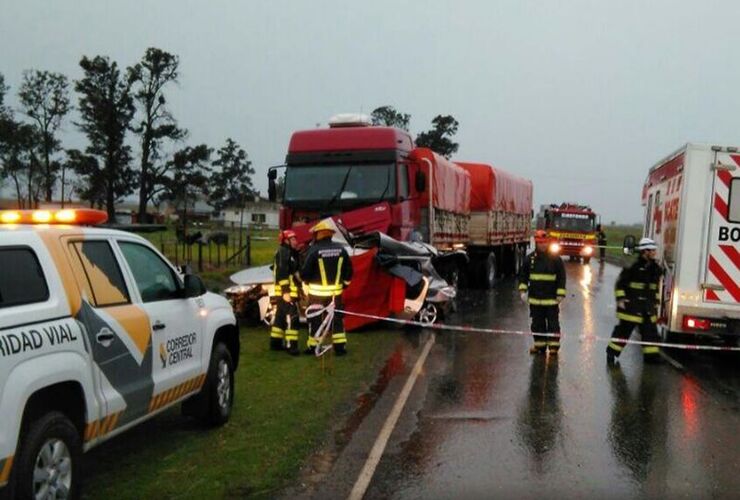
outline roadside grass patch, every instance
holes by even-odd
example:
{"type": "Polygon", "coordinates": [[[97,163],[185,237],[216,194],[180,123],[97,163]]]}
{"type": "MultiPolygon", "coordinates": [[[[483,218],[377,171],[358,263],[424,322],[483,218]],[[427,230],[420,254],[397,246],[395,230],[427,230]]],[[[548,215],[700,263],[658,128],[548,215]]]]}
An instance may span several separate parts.
{"type": "Polygon", "coordinates": [[[236,400],[230,423],[219,429],[206,429],[192,419],[180,416],[179,408],[173,409],[131,430],[85,455],[83,496],[87,498],[212,498],[254,496],[270,497],[297,478],[302,461],[328,438],[335,427],[353,411],[358,396],[367,391],[399,339],[397,331],[367,331],[349,334],[349,355],[342,358],[328,358],[323,372],[321,360],[305,355],[294,358],[283,352],[268,351],[268,333],[266,328],[242,328],[241,362],[236,375],[236,400]]]}

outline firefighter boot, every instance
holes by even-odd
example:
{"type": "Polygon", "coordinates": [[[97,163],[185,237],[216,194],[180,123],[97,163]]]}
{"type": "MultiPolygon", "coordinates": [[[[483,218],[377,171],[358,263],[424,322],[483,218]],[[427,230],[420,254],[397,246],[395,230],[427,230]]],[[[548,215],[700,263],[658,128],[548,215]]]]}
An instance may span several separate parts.
{"type": "Polygon", "coordinates": [[[298,343],[298,331],[294,330],[286,330],[285,339],[286,337],[286,348],[287,352],[291,355],[296,356],[300,354],[298,343]]]}
{"type": "Polygon", "coordinates": [[[273,326],[270,333],[270,350],[280,351],[284,349],[284,330],[273,326]]]}
{"type": "Polygon", "coordinates": [[[343,333],[334,333],[332,336],[333,348],[337,356],[342,356],[347,354],[346,344],[347,342],[346,333],[342,332],[343,333]]]}
{"type": "Polygon", "coordinates": [[[546,352],[547,346],[546,342],[542,341],[535,341],[533,346],[529,349],[530,354],[543,354],[546,352]]]}
{"type": "Polygon", "coordinates": [[[660,353],[660,349],[656,346],[643,346],[643,357],[644,363],[651,364],[658,364],[662,363],[662,359],[660,353]]]}
{"type": "Polygon", "coordinates": [[[610,342],[606,349],[607,363],[611,365],[618,363],[618,358],[623,348],[617,344],[610,342]]]}

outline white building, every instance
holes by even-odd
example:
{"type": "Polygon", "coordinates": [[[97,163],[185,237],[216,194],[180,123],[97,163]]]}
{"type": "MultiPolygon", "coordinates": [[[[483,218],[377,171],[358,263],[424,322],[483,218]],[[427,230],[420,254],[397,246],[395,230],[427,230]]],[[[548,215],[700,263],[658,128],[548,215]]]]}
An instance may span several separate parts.
{"type": "Polygon", "coordinates": [[[241,221],[243,227],[252,227],[274,229],[279,228],[279,204],[263,200],[252,202],[247,202],[243,209],[236,207],[225,208],[212,219],[224,223],[225,227],[233,225],[238,227],[241,221]]]}

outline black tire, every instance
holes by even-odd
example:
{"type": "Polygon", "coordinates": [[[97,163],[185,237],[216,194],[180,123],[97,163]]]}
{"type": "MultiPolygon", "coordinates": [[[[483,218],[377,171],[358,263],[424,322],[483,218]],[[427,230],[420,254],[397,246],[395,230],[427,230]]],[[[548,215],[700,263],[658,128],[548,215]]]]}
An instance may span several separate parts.
{"type": "Polygon", "coordinates": [[[498,268],[495,254],[492,251],[485,259],[482,264],[483,273],[481,278],[484,289],[490,289],[494,288],[497,280],[498,274],[498,268]]]}
{"type": "MultiPolygon", "coordinates": [[[[10,497],[24,500],[35,498],[34,472],[38,461],[43,461],[42,448],[49,446],[50,442],[62,442],[66,448],[69,457],[58,463],[60,471],[68,466],[70,471],[70,477],[67,486],[69,493],[68,498],[74,499],[79,498],[82,474],[80,469],[82,453],[82,444],[79,431],[67,417],[60,412],[54,411],[46,414],[32,422],[23,434],[20,441],[19,450],[12,474],[10,487],[12,491],[10,497]]],[[[68,481],[59,481],[60,486],[68,481]]],[[[58,477],[62,478],[61,473],[58,477]]]]}
{"type": "Polygon", "coordinates": [[[199,415],[204,423],[213,426],[223,426],[229,419],[232,411],[234,398],[234,373],[232,356],[224,343],[218,343],[213,348],[201,403],[203,407],[199,415]],[[228,374],[228,396],[223,400],[223,394],[220,390],[221,376],[228,374]],[[225,365],[226,373],[223,372],[225,365]]]}
{"type": "Polygon", "coordinates": [[[584,265],[588,265],[590,263],[591,257],[584,257],[583,259],[583,263],[584,265]]]}

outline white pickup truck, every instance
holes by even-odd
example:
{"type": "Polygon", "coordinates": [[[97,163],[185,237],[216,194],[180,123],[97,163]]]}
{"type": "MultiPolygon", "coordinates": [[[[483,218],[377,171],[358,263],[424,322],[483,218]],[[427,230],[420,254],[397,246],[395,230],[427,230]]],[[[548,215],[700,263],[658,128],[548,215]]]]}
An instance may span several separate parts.
{"type": "Polygon", "coordinates": [[[207,292],[198,276],[182,275],[147,241],[130,233],[89,226],[106,220],[104,212],[89,210],[64,210],[56,211],[0,211],[0,447],[0,497],[21,498],[74,498],[79,495],[81,479],[81,453],[183,401],[183,412],[216,426],[225,423],[231,414],[234,391],[234,372],[239,362],[239,335],[232,309],[226,298],[207,292]]]}

